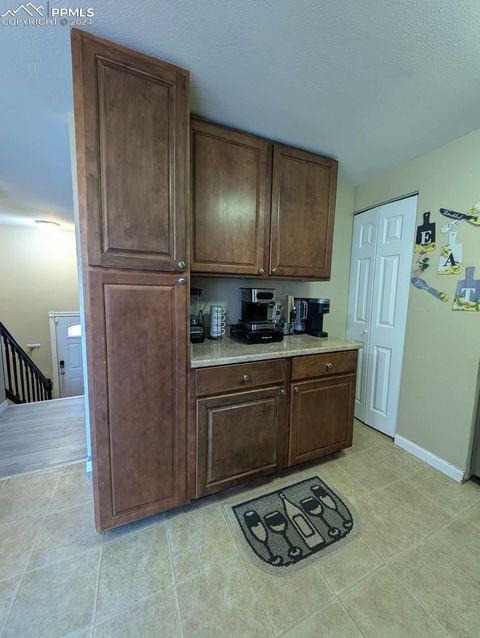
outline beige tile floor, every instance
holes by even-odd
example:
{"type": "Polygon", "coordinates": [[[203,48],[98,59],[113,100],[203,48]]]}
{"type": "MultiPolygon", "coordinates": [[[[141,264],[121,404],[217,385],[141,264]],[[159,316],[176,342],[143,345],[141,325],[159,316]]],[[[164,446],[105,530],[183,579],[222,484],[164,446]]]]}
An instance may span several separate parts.
{"type": "Polygon", "coordinates": [[[408,637],[480,636],[480,487],[470,482],[460,486],[399,449],[383,435],[357,423],[353,448],[316,464],[231,492],[101,535],[94,532],[91,489],[82,464],[38,472],[0,482],[0,635],[9,638],[29,637],[166,638],[239,638],[284,636],[289,638],[408,637]],[[260,571],[239,552],[224,519],[223,504],[243,493],[246,497],[316,473],[353,502],[359,514],[362,528],[360,538],[290,577],[277,578],[260,571]]]}

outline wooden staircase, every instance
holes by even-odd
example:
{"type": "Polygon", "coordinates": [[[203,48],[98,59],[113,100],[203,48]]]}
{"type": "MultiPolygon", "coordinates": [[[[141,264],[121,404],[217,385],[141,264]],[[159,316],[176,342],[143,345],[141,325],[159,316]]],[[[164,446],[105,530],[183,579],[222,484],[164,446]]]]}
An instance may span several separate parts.
{"type": "Polygon", "coordinates": [[[52,381],[45,376],[5,326],[0,321],[0,336],[2,351],[0,365],[3,365],[5,381],[6,398],[16,404],[28,403],[52,399],[52,381]]]}

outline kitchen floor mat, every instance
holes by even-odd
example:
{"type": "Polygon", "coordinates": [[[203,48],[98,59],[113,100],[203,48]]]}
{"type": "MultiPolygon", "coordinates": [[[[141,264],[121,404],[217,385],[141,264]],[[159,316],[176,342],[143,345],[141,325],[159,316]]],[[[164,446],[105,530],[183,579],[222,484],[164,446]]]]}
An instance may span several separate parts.
{"type": "Polygon", "coordinates": [[[237,542],[253,562],[270,574],[279,575],[287,575],[304,567],[312,561],[324,556],[337,549],[354,538],[359,531],[358,518],[350,504],[316,475],[300,481],[236,504],[228,503],[225,507],[225,511],[237,542]]]}

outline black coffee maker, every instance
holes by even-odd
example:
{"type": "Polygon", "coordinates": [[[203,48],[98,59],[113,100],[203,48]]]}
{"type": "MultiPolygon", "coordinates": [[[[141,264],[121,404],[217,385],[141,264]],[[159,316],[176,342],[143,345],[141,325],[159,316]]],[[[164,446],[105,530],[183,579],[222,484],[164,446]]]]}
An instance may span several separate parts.
{"type": "Polygon", "coordinates": [[[327,337],[328,333],[323,330],[323,315],[329,313],[330,307],[330,300],[323,298],[306,298],[307,306],[308,306],[305,321],[305,332],[313,336],[320,337],[327,337]]]}

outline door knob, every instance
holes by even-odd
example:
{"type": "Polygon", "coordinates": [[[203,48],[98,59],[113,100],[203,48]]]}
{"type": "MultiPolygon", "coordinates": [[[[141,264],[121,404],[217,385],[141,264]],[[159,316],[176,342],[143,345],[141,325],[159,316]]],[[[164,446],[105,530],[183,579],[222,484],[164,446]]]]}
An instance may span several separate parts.
{"type": "Polygon", "coordinates": [[[178,263],[178,267],[182,270],[184,270],[186,267],[186,262],[184,260],[180,260],[178,263]]]}
{"type": "Polygon", "coordinates": [[[265,271],[263,267],[260,267],[258,271],[260,274],[264,274],[265,271]]]}
{"type": "Polygon", "coordinates": [[[243,374],[242,378],[242,382],[245,383],[249,382],[250,380],[250,375],[248,374],[243,374]]]}
{"type": "Polygon", "coordinates": [[[178,284],[181,285],[185,285],[187,281],[186,278],[182,277],[178,279],[178,284]]]}
{"type": "Polygon", "coordinates": [[[299,393],[299,388],[298,386],[294,386],[293,389],[295,393],[299,393]]]}
{"type": "Polygon", "coordinates": [[[286,388],[282,388],[280,392],[282,396],[286,396],[287,395],[287,391],[286,388]]]}
{"type": "Polygon", "coordinates": [[[366,329],[362,331],[362,334],[367,335],[368,333],[368,329],[367,331],[366,329]]]}
{"type": "Polygon", "coordinates": [[[272,273],[275,273],[277,269],[277,267],[273,267],[272,269],[272,273]]]}

